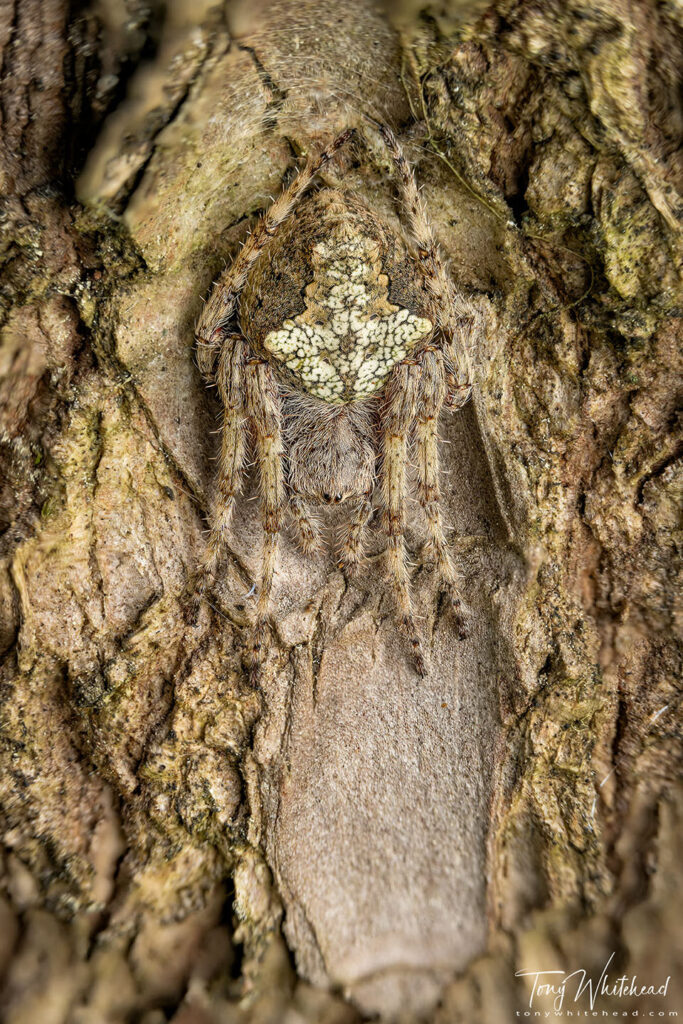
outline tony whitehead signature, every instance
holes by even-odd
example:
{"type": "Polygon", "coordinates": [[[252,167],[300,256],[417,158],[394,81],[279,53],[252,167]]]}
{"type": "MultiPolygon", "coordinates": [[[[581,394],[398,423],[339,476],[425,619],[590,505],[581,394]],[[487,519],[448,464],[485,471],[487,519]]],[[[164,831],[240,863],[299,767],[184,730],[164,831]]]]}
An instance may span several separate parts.
{"type": "Polygon", "coordinates": [[[534,998],[553,997],[553,1010],[558,1011],[562,1010],[566,998],[576,1003],[583,997],[587,998],[592,1011],[598,996],[623,997],[640,997],[648,995],[666,996],[670,977],[660,986],[639,984],[636,975],[630,976],[623,975],[613,980],[608,976],[608,969],[616,954],[612,952],[598,979],[590,977],[585,969],[580,968],[570,973],[559,970],[529,970],[517,971],[515,976],[533,978],[532,989],[529,1001],[529,1008],[533,1008],[534,998]]]}

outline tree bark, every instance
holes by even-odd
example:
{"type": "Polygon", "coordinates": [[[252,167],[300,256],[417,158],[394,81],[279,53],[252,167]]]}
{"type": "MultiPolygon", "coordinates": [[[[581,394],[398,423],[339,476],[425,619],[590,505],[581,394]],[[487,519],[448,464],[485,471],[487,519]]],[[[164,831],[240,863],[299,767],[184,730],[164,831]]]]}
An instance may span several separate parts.
{"type": "MultiPolygon", "coordinates": [[[[3,234],[1,244],[0,475],[1,824],[0,965],[4,1019],[77,1024],[303,1021],[352,1022],[368,1015],[439,1023],[508,1022],[529,1005],[534,980],[516,971],[584,969],[597,978],[613,953],[609,977],[632,976],[667,993],[604,997],[596,1008],[682,1011],[680,654],[674,627],[680,493],[681,112],[681,8],[659,0],[587,0],[377,8],[370,1],[245,3],[8,0],[0,6],[3,234]],[[409,532],[414,597],[430,659],[427,679],[416,678],[387,586],[378,530],[363,573],[347,577],[327,554],[307,558],[283,538],[261,687],[250,689],[245,671],[260,541],[253,472],[245,485],[229,555],[216,591],[193,618],[186,610],[202,549],[221,411],[194,368],[193,327],[207,289],[304,155],[348,125],[363,127],[363,112],[392,125],[406,150],[455,284],[480,309],[486,328],[468,339],[475,397],[463,411],[441,418],[443,486],[465,622],[463,632],[420,553],[424,527],[416,513],[409,532]]],[[[390,160],[369,134],[323,176],[354,188],[399,232],[402,222],[390,160]]],[[[533,1009],[553,1009],[537,992],[533,1009]]]]}

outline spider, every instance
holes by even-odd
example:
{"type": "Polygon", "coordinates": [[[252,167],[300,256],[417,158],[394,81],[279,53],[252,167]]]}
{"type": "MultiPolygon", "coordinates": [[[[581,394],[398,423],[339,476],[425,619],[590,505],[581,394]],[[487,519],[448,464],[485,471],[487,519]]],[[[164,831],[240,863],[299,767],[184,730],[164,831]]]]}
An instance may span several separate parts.
{"type": "Polygon", "coordinates": [[[357,131],[349,128],[312,157],[265,213],[234,261],[213,285],[196,329],[198,365],[207,383],[216,383],[224,411],[217,484],[210,515],[210,534],[201,574],[213,578],[223,552],[243,474],[248,438],[252,436],[260,477],[260,502],[264,536],[251,664],[252,682],[257,680],[280,535],[288,512],[304,553],[316,552],[322,542],[311,504],[349,503],[339,565],[351,569],[364,559],[364,532],[371,516],[373,492],[379,485],[389,567],[404,628],[410,641],[418,674],[425,675],[425,661],[412,610],[404,540],[408,458],[413,450],[416,463],[415,493],[427,519],[428,541],[443,584],[455,598],[455,573],[444,532],[439,484],[438,421],[443,405],[462,406],[469,396],[470,384],[460,384],[457,367],[463,363],[469,311],[444,269],[413,174],[391,129],[373,121],[393,161],[407,221],[409,243],[388,228],[357,195],[344,187],[324,187],[308,192],[316,176],[357,131]]]}

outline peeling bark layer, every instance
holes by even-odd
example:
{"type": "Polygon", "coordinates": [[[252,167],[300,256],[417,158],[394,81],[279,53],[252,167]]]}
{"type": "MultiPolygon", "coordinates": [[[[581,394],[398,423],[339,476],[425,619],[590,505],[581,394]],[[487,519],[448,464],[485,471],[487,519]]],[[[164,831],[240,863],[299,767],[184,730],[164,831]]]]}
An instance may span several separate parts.
{"type": "MultiPolygon", "coordinates": [[[[681,1011],[681,948],[679,658],[674,629],[677,520],[680,492],[681,111],[677,94],[681,25],[676,5],[654,1],[550,4],[504,0],[485,10],[378,9],[366,2],[229,5],[98,0],[78,11],[61,0],[0,5],[1,87],[0,608],[1,1001],[7,1021],[70,1024],[308,1020],[349,1023],[368,1013],[445,1022],[506,1022],[529,1003],[529,989],[514,971],[540,966],[599,972],[614,951],[619,972],[670,988],[646,1008],[681,1011]],[[222,581],[195,620],[186,614],[188,585],[202,552],[219,410],[193,367],[192,335],[202,296],[302,155],[365,113],[390,123],[401,135],[455,282],[480,306],[488,328],[470,341],[475,400],[442,423],[444,489],[467,624],[464,640],[420,557],[422,524],[411,522],[414,592],[432,668],[423,684],[413,674],[386,587],[378,535],[365,573],[345,579],[330,555],[307,559],[284,539],[263,686],[251,691],[244,673],[260,527],[250,478],[222,581]]],[[[334,170],[398,230],[400,218],[387,154],[361,145],[334,170]]],[[[644,1009],[644,1000],[620,1000],[609,1008],[644,1009]]]]}

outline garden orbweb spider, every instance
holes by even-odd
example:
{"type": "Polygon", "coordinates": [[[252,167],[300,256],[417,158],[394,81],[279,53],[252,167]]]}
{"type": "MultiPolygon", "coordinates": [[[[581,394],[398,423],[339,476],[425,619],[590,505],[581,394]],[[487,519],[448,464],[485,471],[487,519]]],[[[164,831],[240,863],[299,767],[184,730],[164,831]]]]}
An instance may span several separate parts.
{"type": "Polygon", "coordinates": [[[416,463],[414,490],[426,518],[428,542],[442,581],[454,597],[455,573],[444,532],[439,483],[438,421],[443,405],[462,406],[468,399],[465,343],[471,323],[471,314],[444,269],[413,174],[393,133],[385,125],[375,124],[395,164],[409,242],[388,228],[353,191],[325,186],[307,194],[315,176],[356,132],[349,128],[309,161],[268,209],[230,267],[216,280],[196,328],[198,363],[205,380],[217,385],[224,411],[217,483],[210,516],[210,535],[202,571],[204,580],[215,575],[229,531],[250,437],[259,469],[261,513],[264,537],[251,665],[252,679],[257,679],[280,535],[288,512],[304,552],[314,552],[320,545],[320,534],[309,504],[349,502],[351,508],[340,552],[340,565],[351,568],[363,559],[365,529],[371,515],[373,494],[378,484],[389,565],[403,625],[412,645],[417,672],[425,674],[425,662],[411,604],[404,538],[408,459],[416,463]]]}

